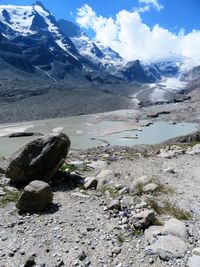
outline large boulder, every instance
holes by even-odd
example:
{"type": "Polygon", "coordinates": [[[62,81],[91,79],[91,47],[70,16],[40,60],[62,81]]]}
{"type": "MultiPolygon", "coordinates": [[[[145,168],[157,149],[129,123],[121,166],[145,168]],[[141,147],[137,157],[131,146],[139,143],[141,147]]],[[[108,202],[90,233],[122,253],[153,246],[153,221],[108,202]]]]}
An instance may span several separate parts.
{"type": "Polygon", "coordinates": [[[157,240],[151,245],[145,248],[145,251],[147,255],[155,255],[155,254],[159,255],[160,258],[167,261],[182,257],[183,255],[187,250],[187,246],[185,242],[179,238],[175,236],[171,235],[166,235],[168,236],[158,236],[157,240]]]}
{"type": "Polygon", "coordinates": [[[63,133],[53,134],[43,137],[34,140],[27,144],[11,156],[9,164],[6,171],[6,176],[12,180],[21,183],[28,183],[39,178],[44,181],[49,181],[55,173],[61,166],[68,153],[70,146],[70,141],[67,135],[63,133]]]}
{"type": "Polygon", "coordinates": [[[165,226],[152,226],[145,230],[145,240],[147,244],[152,244],[158,236],[163,235],[172,235],[180,238],[184,240],[187,240],[188,234],[187,228],[184,222],[181,221],[174,218],[170,218],[164,225],[165,226]]]}
{"type": "Polygon", "coordinates": [[[25,187],[16,205],[17,208],[23,211],[32,212],[37,211],[41,211],[47,208],[51,203],[53,199],[53,194],[48,183],[42,181],[36,180],[34,181],[33,181],[25,187]]]}

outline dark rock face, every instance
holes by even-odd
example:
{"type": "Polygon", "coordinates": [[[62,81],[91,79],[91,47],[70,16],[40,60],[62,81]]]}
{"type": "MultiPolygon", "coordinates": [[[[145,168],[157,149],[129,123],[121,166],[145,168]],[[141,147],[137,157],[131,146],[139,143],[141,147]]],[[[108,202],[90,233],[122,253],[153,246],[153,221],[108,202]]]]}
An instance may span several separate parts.
{"type": "Polygon", "coordinates": [[[43,17],[38,14],[36,14],[33,19],[32,24],[30,29],[34,31],[37,31],[39,29],[45,29],[49,26],[48,25],[45,21],[43,17]]]}
{"type": "Polygon", "coordinates": [[[57,22],[60,28],[63,33],[70,37],[76,37],[74,36],[78,37],[77,36],[85,35],[84,33],[79,26],[74,23],[73,22],[62,19],[61,19],[57,22]]]}
{"type": "Polygon", "coordinates": [[[122,70],[122,74],[130,81],[135,81],[143,83],[148,82],[154,82],[158,79],[157,78],[155,75],[155,70],[153,74],[152,70],[153,71],[151,68],[149,73],[146,73],[145,69],[141,66],[141,64],[139,60],[135,60],[135,61],[127,63],[127,65],[122,70]]]}
{"type": "Polygon", "coordinates": [[[8,54],[4,53],[6,54],[0,54],[0,55],[5,61],[21,70],[31,73],[34,73],[35,72],[35,68],[33,66],[27,59],[22,56],[19,55],[19,56],[15,54],[8,54]]]}
{"type": "Polygon", "coordinates": [[[4,9],[2,13],[2,14],[6,20],[6,22],[10,23],[11,19],[11,18],[8,12],[6,12],[8,11],[4,9]]]}
{"type": "Polygon", "coordinates": [[[10,179],[19,183],[28,183],[39,178],[44,181],[47,181],[52,178],[52,177],[62,164],[63,161],[67,156],[70,146],[70,141],[67,135],[61,133],[59,134],[54,134],[41,138],[36,139],[27,144],[18,151],[11,156],[9,164],[6,172],[6,176],[10,178],[10,179]]]}
{"type": "Polygon", "coordinates": [[[25,187],[16,205],[17,208],[23,211],[30,211],[28,212],[37,211],[41,211],[47,208],[51,203],[53,199],[53,194],[51,191],[49,184],[45,182],[37,180],[35,180],[25,187]]]}

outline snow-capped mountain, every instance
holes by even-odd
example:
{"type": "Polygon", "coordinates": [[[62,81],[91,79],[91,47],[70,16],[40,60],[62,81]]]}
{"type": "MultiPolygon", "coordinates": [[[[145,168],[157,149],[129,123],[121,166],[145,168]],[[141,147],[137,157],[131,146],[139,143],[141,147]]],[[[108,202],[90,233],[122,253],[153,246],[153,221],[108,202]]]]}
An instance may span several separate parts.
{"type": "MultiPolygon", "coordinates": [[[[9,43],[9,47],[13,47],[20,52],[20,56],[15,53],[10,54],[0,53],[1,57],[12,65],[19,66],[25,70],[22,65],[14,63],[25,61],[30,65],[33,72],[38,73],[38,70],[43,71],[45,75],[52,79],[52,81],[68,80],[72,78],[98,83],[108,83],[129,82],[136,81],[142,83],[148,83],[160,81],[164,77],[176,76],[183,72],[183,62],[172,59],[155,60],[149,63],[136,60],[131,62],[127,62],[116,52],[100,43],[95,41],[86,35],[86,33],[77,25],[72,22],[64,20],[56,21],[55,17],[45,8],[41,2],[37,2],[30,6],[26,6],[0,5],[0,31],[4,39],[0,40],[2,47],[5,42],[9,43]]],[[[4,47],[6,51],[6,45],[4,47]]]]}
{"type": "Polygon", "coordinates": [[[72,22],[64,20],[57,20],[39,1],[30,6],[0,5],[0,103],[12,104],[14,108],[12,112],[9,105],[7,110],[0,108],[0,120],[7,121],[7,117],[13,120],[13,113],[24,120],[70,115],[82,114],[120,109],[132,108],[135,104],[144,106],[149,105],[183,101],[187,99],[187,89],[200,87],[200,60],[194,60],[170,54],[166,59],[153,59],[149,62],[144,62],[137,59],[127,63],[118,53],[89,37],[79,26],[72,22]]]}
{"type": "MultiPolygon", "coordinates": [[[[126,76],[122,75],[121,69],[125,63],[119,54],[99,43],[97,44],[92,40],[76,25],[70,22],[64,21],[57,22],[55,18],[40,2],[37,2],[31,6],[0,5],[0,31],[4,37],[21,50],[21,57],[25,57],[32,64],[33,68],[42,70],[50,77],[55,81],[77,77],[87,80],[91,82],[110,83],[122,81],[127,79],[126,76]]],[[[16,59],[16,54],[12,56],[16,59]]]]}
{"type": "Polygon", "coordinates": [[[48,34],[54,38],[56,43],[64,50],[68,53],[73,56],[70,50],[75,53],[75,50],[69,38],[63,36],[60,31],[56,21],[52,14],[44,8],[41,2],[35,2],[37,3],[31,6],[20,6],[4,5],[0,5],[0,19],[1,23],[0,25],[0,29],[3,34],[8,37],[19,36],[28,36],[32,35],[37,34],[40,30],[48,32],[48,34]]]}
{"type": "Polygon", "coordinates": [[[105,47],[102,43],[98,42],[96,42],[87,36],[87,35],[79,26],[72,22],[62,19],[57,22],[58,23],[62,32],[69,36],[78,51],[82,56],[86,57],[95,64],[99,65],[98,66],[106,69],[113,74],[117,74],[117,71],[125,65],[125,62],[119,54],[110,48],[109,47],[105,47]]]}

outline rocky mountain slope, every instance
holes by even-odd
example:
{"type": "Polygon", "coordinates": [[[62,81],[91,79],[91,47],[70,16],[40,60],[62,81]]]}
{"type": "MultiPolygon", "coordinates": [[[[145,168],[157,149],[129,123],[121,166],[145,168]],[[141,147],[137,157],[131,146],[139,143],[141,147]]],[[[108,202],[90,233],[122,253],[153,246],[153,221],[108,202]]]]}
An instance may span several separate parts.
{"type": "MultiPolygon", "coordinates": [[[[45,72],[47,76],[51,77],[53,81],[58,81],[81,76],[86,80],[107,83],[114,82],[121,80],[137,80],[137,75],[134,77],[116,77],[120,75],[113,76],[112,70],[110,72],[109,66],[123,65],[123,60],[118,54],[110,49],[102,46],[100,48],[81,31],[76,25],[72,26],[77,29],[70,32],[71,26],[69,22],[57,22],[55,18],[40,2],[36,2],[36,4],[29,6],[20,6],[0,5],[0,31],[5,37],[9,39],[11,43],[17,46],[21,51],[22,58],[24,56],[32,67],[32,73],[36,67],[45,72]],[[76,31],[76,36],[72,36],[76,31]],[[70,28],[69,31],[65,29],[70,28]]],[[[144,73],[145,79],[144,81],[151,81],[144,73]]],[[[135,68],[134,72],[137,72],[137,68],[135,68]]]]}
{"type": "Polygon", "coordinates": [[[56,19],[39,1],[31,6],[0,5],[0,83],[1,87],[0,94],[0,100],[3,105],[2,108],[1,121],[16,120],[13,116],[15,109],[18,119],[36,119],[46,117],[52,117],[94,112],[101,112],[115,109],[132,108],[139,104],[143,106],[161,103],[181,101],[188,98],[182,95],[188,90],[187,84],[189,80],[189,88],[195,89],[199,84],[198,62],[186,63],[179,59],[154,60],[150,62],[143,62],[138,59],[128,63],[117,53],[110,48],[103,46],[100,42],[96,42],[87,36],[80,27],[70,21],[62,20],[56,21],[56,19]],[[180,80],[184,80],[185,84],[180,86],[180,80]],[[173,84],[167,81],[173,77],[173,84]],[[8,107],[8,113],[4,114],[8,107]],[[70,105],[64,104],[70,102],[70,105]],[[18,105],[16,101],[20,101],[18,105]]]}
{"type": "MultiPolygon", "coordinates": [[[[37,2],[31,6],[22,6],[0,5],[0,31],[3,36],[9,39],[10,42],[17,47],[18,51],[21,50],[21,57],[25,57],[27,61],[32,65],[32,73],[35,68],[39,68],[55,81],[67,79],[74,77],[81,76],[92,81],[96,79],[100,82],[106,83],[119,81],[119,79],[123,81],[154,82],[160,80],[162,76],[176,75],[178,71],[177,66],[170,64],[159,63],[151,64],[143,63],[138,60],[128,63],[123,60],[120,55],[108,47],[103,46],[100,42],[96,43],[91,39],[76,25],[70,21],[62,20],[56,21],[55,17],[39,2],[37,2]]],[[[26,71],[26,67],[22,70],[26,71]]],[[[27,69],[29,72],[30,66],[27,69]]],[[[21,66],[16,65],[17,68],[21,66]]]]}

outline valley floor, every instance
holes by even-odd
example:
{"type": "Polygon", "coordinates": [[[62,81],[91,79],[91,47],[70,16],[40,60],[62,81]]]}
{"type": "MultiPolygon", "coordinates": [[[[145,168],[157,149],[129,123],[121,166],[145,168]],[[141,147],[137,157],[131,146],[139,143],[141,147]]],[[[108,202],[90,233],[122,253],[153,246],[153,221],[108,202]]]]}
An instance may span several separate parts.
{"type": "MultiPolygon", "coordinates": [[[[139,151],[133,149],[117,148],[102,148],[70,153],[67,162],[76,161],[76,170],[80,172],[85,176],[96,177],[101,170],[111,170],[109,177],[109,185],[103,190],[84,190],[80,187],[72,189],[65,180],[51,184],[54,192],[54,199],[52,207],[44,213],[28,214],[18,214],[14,203],[1,203],[0,214],[1,219],[0,224],[0,248],[1,266],[22,266],[33,253],[37,266],[65,266],[118,267],[173,266],[188,266],[188,260],[192,255],[192,250],[200,245],[199,235],[200,231],[199,200],[200,191],[199,186],[199,155],[189,155],[183,154],[181,148],[176,148],[179,152],[168,158],[159,156],[159,149],[155,148],[148,151],[143,149],[139,151]],[[145,210],[145,201],[149,206],[151,200],[158,204],[169,203],[174,207],[163,213],[157,212],[157,218],[163,223],[175,216],[186,219],[185,223],[189,235],[184,241],[187,246],[187,250],[181,258],[168,261],[161,260],[158,255],[147,255],[145,250],[147,246],[146,237],[142,231],[132,232],[129,226],[129,215],[145,210]],[[162,190],[155,192],[141,192],[137,195],[122,193],[121,188],[129,188],[134,181],[145,175],[158,184],[162,185],[162,190]],[[114,199],[120,200],[122,208],[121,212],[109,209],[110,202],[114,199]],[[92,165],[93,169],[88,170],[87,167],[92,165]],[[128,215],[123,215],[126,210],[128,215]]],[[[0,181],[2,185],[6,180],[2,177],[0,181]]],[[[198,265],[189,265],[193,267],[198,265]]]]}

